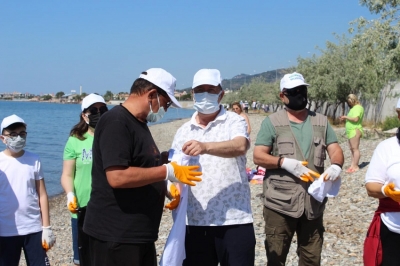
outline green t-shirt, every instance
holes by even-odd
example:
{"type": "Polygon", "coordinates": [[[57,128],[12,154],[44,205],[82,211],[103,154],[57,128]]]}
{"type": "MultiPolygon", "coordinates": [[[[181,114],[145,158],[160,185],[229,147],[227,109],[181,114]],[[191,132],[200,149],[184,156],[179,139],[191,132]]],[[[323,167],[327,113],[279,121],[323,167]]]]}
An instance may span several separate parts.
{"type": "MultiPolygon", "coordinates": [[[[293,133],[296,139],[305,158],[308,158],[311,147],[312,135],[312,127],[309,115],[306,120],[301,123],[297,123],[290,121],[290,125],[293,133]]],[[[255,143],[256,146],[260,145],[267,146],[272,146],[275,138],[276,138],[276,133],[274,128],[268,116],[262,123],[255,143]]],[[[327,124],[326,143],[327,146],[332,143],[338,142],[337,137],[333,129],[329,123],[327,124]]]]}
{"type": "MultiPolygon", "coordinates": [[[[63,160],[75,160],[74,187],[75,194],[77,198],[78,206],[83,207],[87,206],[90,197],[91,189],[91,185],[92,177],[91,179],[92,161],[92,154],[93,136],[85,132],[84,137],[87,139],[83,140],[80,140],[74,136],[70,136],[65,146],[63,157],[63,160]]],[[[72,218],[77,218],[77,215],[71,213],[72,218]]]]}
{"type": "Polygon", "coordinates": [[[353,122],[346,119],[346,125],[345,123],[346,132],[347,136],[349,139],[354,137],[356,135],[356,131],[354,130],[358,129],[362,132],[360,133],[363,134],[362,124],[364,113],[364,109],[361,105],[357,104],[351,108],[347,116],[352,118],[356,117],[360,117],[359,118],[357,122],[353,122]]]}

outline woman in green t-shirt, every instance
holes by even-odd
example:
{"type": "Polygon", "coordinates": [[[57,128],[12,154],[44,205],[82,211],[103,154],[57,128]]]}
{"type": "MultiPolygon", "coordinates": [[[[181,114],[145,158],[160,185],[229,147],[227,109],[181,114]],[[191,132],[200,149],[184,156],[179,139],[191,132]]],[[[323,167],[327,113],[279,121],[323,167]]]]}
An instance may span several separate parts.
{"type": "Polygon", "coordinates": [[[82,230],[84,212],[90,197],[91,189],[92,153],[93,138],[96,125],[102,114],[108,110],[103,97],[96,94],[90,94],[82,100],[81,111],[79,115],[79,121],[72,129],[64,150],[63,159],[63,170],[61,178],[61,183],[64,190],[67,195],[67,207],[71,215],[72,238],[73,244],[73,261],[75,265],[90,265],[87,246],[88,237],[82,230]]]}
{"type": "Polygon", "coordinates": [[[349,144],[351,152],[352,158],[350,167],[346,171],[347,173],[351,173],[355,172],[359,170],[359,166],[360,154],[359,148],[360,138],[362,137],[363,133],[362,123],[364,114],[364,109],[361,105],[356,95],[350,93],[347,97],[347,102],[350,108],[350,110],[347,116],[341,116],[340,119],[342,121],[346,121],[345,128],[346,126],[346,134],[349,140],[349,144]]]}

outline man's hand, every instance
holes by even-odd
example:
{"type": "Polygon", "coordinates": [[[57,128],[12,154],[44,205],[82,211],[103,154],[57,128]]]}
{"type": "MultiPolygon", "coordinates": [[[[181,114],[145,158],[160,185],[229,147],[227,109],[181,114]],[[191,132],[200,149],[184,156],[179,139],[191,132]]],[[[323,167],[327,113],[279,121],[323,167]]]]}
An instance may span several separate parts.
{"type": "Polygon", "coordinates": [[[400,191],[397,191],[396,192],[394,183],[389,183],[389,184],[382,186],[381,190],[384,196],[389,197],[395,201],[400,203],[400,191]]]}
{"type": "Polygon", "coordinates": [[[206,149],[206,145],[204,143],[194,140],[189,140],[191,141],[187,141],[182,147],[182,152],[187,155],[194,156],[200,155],[205,153],[206,149]]]}
{"type": "Polygon", "coordinates": [[[169,187],[168,191],[172,198],[171,202],[165,205],[165,207],[171,210],[172,210],[176,209],[179,205],[180,201],[180,192],[176,187],[175,185],[171,183],[169,187]]]}
{"type": "Polygon", "coordinates": [[[77,204],[77,200],[75,194],[73,192],[69,192],[67,195],[67,206],[70,212],[73,213],[77,213],[77,208],[78,208],[77,204]]]}
{"type": "Polygon", "coordinates": [[[42,227],[42,244],[43,250],[44,248],[46,252],[52,248],[56,241],[56,239],[51,229],[51,226],[46,226],[48,227],[42,227]]]}
{"type": "Polygon", "coordinates": [[[342,169],[337,165],[331,165],[331,166],[327,168],[321,176],[321,177],[325,178],[322,180],[327,181],[335,181],[340,175],[342,169]]]}
{"type": "Polygon", "coordinates": [[[191,181],[195,181],[199,182],[203,180],[197,176],[202,176],[202,172],[200,172],[192,171],[199,168],[199,166],[181,166],[179,165],[175,162],[170,162],[172,163],[164,164],[167,169],[167,172],[166,179],[170,180],[172,182],[178,182],[186,184],[191,186],[195,186],[196,184],[191,181]]]}
{"type": "Polygon", "coordinates": [[[304,161],[300,161],[293,159],[288,158],[284,158],[281,168],[287,171],[300,179],[305,182],[314,181],[314,179],[312,176],[319,178],[320,174],[304,166],[308,165],[308,162],[304,161]]]}

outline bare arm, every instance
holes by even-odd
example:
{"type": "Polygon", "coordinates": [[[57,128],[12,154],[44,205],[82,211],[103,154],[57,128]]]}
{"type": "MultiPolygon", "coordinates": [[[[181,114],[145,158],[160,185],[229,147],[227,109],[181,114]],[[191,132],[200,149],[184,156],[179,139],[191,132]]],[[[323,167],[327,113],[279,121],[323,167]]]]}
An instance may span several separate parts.
{"type": "Polygon", "coordinates": [[[65,192],[65,193],[74,192],[74,177],[76,164],[76,160],[64,160],[63,163],[63,170],[61,178],[61,184],[65,192]]]}
{"type": "Polygon", "coordinates": [[[382,192],[382,188],[383,184],[374,182],[369,182],[371,183],[366,183],[365,185],[368,195],[369,196],[371,197],[381,199],[379,198],[384,198],[387,196],[384,196],[382,192]]]}
{"type": "Polygon", "coordinates": [[[130,188],[141,187],[155,182],[162,181],[166,179],[167,171],[166,166],[162,165],[162,166],[147,168],[136,167],[114,166],[107,168],[105,172],[106,172],[107,180],[111,187],[116,188],[130,188]]]}
{"type": "Polygon", "coordinates": [[[249,142],[245,137],[236,137],[231,140],[227,141],[215,142],[201,142],[194,140],[187,141],[182,147],[182,151],[187,155],[195,156],[202,154],[207,154],[225,158],[231,158],[247,154],[246,153],[248,148],[249,142]]]}
{"type": "Polygon", "coordinates": [[[359,116],[356,117],[342,116],[341,115],[340,120],[344,121],[342,120],[347,120],[353,122],[358,122],[359,120],[359,116]]]}
{"type": "Polygon", "coordinates": [[[244,118],[247,124],[247,132],[250,136],[251,131],[251,127],[249,119],[247,115],[243,113],[242,114],[244,115],[242,115],[244,118]]]}
{"type": "Polygon", "coordinates": [[[44,179],[40,179],[35,181],[36,189],[37,192],[39,197],[39,203],[42,221],[42,226],[45,227],[50,226],[49,206],[47,192],[45,186],[44,179]]]}
{"type": "MultiPolygon", "coordinates": [[[[278,168],[277,164],[278,164],[279,157],[274,156],[270,154],[272,147],[270,146],[256,146],[254,147],[253,158],[254,164],[261,166],[267,169],[276,169],[278,168]]],[[[284,159],[280,161],[282,165],[282,163],[284,159]]]]}
{"type": "Polygon", "coordinates": [[[327,146],[327,151],[330,158],[331,164],[338,164],[342,166],[343,166],[344,162],[344,157],[343,152],[339,144],[337,143],[332,143],[327,146]]]}

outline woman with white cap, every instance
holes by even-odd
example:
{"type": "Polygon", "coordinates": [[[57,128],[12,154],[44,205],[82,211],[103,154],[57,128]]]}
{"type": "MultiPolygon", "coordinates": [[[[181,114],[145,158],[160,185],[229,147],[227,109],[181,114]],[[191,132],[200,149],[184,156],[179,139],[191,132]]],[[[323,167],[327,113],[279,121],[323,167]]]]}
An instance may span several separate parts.
{"type": "Polygon", "coordinates": [[[86,238],[82,230],[84,213],[85,209],[90,197],[91,189],[92,153],[93,138],[96,125],[102,114],[109,110],[102,96],[95,94],[90,94],[83,99],[81,107],[81,112],[79,116],[79,122],[74,126],[70,132],[70,136],[65,146],[63,158],[63,170],[61,178],[61,183],[63,188],[67,195],[67,207],[71,214],[71,219],[73,246],[73,261],[75,265],[87,265],[88,257],[85,242],[86,238]]]}
{"type": "MultiPolygon", "coordinates": [[[[390,138],[383,141],[377,146],[371,159],[369,167],[365,177],[366,189],[369,196],[375,198],[379,199],[379,204],[367,233],[366,239],[364,243],[364,265],[368,266],[377,265],[399,265],[400,261],[400,189],[400,128],[399,126],[396,136],[390,138]]],[[[400,98],[396,107],[396,112],[400,120],[400,98]]]]}

